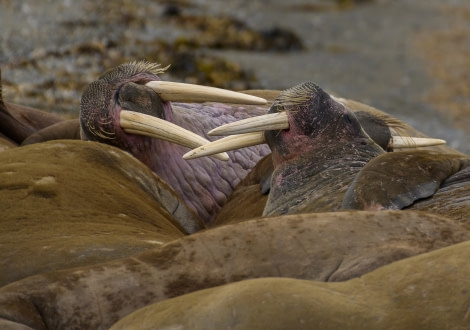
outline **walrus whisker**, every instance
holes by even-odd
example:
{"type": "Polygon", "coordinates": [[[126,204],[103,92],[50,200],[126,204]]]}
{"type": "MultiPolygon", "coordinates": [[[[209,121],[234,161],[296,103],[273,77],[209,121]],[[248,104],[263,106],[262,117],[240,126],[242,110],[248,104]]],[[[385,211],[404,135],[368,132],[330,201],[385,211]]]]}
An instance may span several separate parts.
{"type": "Polygon", "coordinates": [[[146,61],[132,61],[118,67],[118,71],[114,68],[108,70],[101,75],[99,79],[105,79],[108,81],[118,80],[124,75],[130,76],[137,75],[147,72],[152,74],[157,75],[165,73],[170,66],[162,67],[162,65],[158,63],[154,63],[146,61]]]}

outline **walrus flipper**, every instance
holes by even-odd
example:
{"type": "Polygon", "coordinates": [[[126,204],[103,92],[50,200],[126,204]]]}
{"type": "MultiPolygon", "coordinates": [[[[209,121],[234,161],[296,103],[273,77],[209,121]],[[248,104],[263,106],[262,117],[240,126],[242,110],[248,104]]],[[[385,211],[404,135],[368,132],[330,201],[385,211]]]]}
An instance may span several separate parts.
{"type": "Polygon", "coordinates": [[[79,119],[71,119],[69,120],[65,120],[49,126],[37,131],[26,138],[21,144],[22,146],[37,143],[53,140],[64,139],[69,139],[80,140],[80,128],[79,119]]]}
{"type": "Polygon", "coordinates": [[[7,138],[15,144],[20,144],[30,135],[39,130],[59,122],[64,120],[58,116],[51,113],[26,106],[10,103],[3,100],[2,90],[1,69],[0,71],[0,135],[7,138]]]}
{"type": "Polygon", "coordinates": [[[463,159],[462,162],[461,170],[451,176],[445,180],[442,184],[442,188],[451,186],[452,185],[456,185],[470,182],[470,158],[468,159],[463,159]]]}
{"type": "Polygon", "coordinates": [[[415,201],[432,196],[446,180],[467,166],[469,161],[465,156],[427,151],[404,151],[384,154],[373,159],[360,171],[346,193],[342,205],[342,209],[378,210],[385,209],[402,209],[412,205],[415,201]]]}

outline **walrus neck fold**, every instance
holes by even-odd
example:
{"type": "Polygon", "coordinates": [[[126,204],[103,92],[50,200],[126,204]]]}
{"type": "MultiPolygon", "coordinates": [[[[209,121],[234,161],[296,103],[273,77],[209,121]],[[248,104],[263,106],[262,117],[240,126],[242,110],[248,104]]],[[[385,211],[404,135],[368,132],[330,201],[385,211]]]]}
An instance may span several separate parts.
{"type": "Polygon", "coordinates": [[[278,215],[305,212],[323,212],[334,211],[340,208],[346,191],[360,170],[372,159],[385,152],[374,143],[358,146],[352,143],[348,145],[326,146],[322,149],[306,153],[302,156],[283,163],[275,168],[272,177],[270,194],[262,216],[278,215]]]}

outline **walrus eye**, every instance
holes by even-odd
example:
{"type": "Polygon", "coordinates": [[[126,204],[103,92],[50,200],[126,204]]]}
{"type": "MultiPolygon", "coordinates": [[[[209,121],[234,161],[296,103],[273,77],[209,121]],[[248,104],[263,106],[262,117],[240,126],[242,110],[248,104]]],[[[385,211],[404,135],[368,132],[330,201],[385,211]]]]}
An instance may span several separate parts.
{"type": "Polygon", "coordinates": [[[351,114],[350,113],[346,113],[343,117],[343,120],[346,125],[353,125],[353,121],[351,117],[351,114]]]}
{"type": "Polygon", "coordinates": [[[358,134],[363,137],[359,140],[361,145],[366,145],[370,142],[368,142],[369,138],[367,134],[363,129],[359,121],[356,116],[352,113],[347,112],[349,113],[345,113],[342,117],[343,122],[341,123],[346,126],[345,127],[347,131],[355,136],[358,134]],[[365,135],[367,137],[364,137],[364,133],[365,135]]]}
{"type": "MultiPolygon", "coordinates": [[[[342,117],[342,121],[338,122],[338,126],[340,125],[344,128],[351,131],[356,133],[363,129],[362,128],[361,125],[356,117],[353,113],[347,112],[342,117]]],[[[340,129],[340,127],[336,128],[340,129]]]]}

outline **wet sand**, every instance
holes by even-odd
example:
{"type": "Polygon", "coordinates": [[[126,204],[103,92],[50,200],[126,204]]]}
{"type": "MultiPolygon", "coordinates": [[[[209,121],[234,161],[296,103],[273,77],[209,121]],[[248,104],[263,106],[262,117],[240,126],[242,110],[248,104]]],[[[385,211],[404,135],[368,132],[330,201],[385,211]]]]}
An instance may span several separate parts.
{"type": "MultiPolygon", "coordinates": [[[[77,117],[82,89],[110,67],[132,59],[149,59],[173,65],[164,79],[184,81],[199,81],[235,89],[252,88],[284,89],[303,81],[312,80],[333,93],[370,104],[401,118],[429,135],[447,140],[449,145],[470,154],[470,12],[470,3],[466,1],[395,0],[365,1],[339,6],[336,1],[250,1],[246,0],[224,1],[193,0],[172,2],[164,1],[120,1],[108,2],[86,1],[0,1],[0,27],[1,33],[0,62],[4,84],[4,96],[8,101],[34,106],[70,117],[77,117]],[[254,31],[290,31],[300,39],[304,50],[251,49],[222,40],[221,44],[206,42],[219,29],[218,25],[194,25],[186,17],[231,17],[254,31]],[[199,69],[204,75],[195,74],[199,69]]],[[[238,29],[238,36],[244,36],[244,32],[238,29]]]]}

